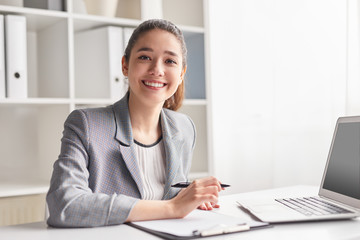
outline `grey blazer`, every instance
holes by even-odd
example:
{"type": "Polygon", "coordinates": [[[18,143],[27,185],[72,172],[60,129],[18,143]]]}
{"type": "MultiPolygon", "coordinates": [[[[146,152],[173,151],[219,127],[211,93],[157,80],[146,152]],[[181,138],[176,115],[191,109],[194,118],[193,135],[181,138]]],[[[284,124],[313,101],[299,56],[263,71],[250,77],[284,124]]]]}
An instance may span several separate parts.
{"type": "MultiPolygon", "coordinates": [[[[73,111],[65,121],[60,154],[57,160],[54,164],[50,187],[46,198],[50,215],[47,222],[50,226],[61,227],[89,227],[118,224],[123,223],[127,218],[131,210],[137,201],[143,197],[143,184],[140,177],[138,164],[134,152],[132,131],[128,107],[128,94],[122,99],[109,107],[78,110],[73,111]]],[[[166,157],[166,179],[163,199],[171,199],[178,193],[178,189],[171,188],[171,184],[186,180],[190,169],[196,134],[194,125],[190,118],[183,114],[166,109],[162,109],[160,118],[166,157]]]]}

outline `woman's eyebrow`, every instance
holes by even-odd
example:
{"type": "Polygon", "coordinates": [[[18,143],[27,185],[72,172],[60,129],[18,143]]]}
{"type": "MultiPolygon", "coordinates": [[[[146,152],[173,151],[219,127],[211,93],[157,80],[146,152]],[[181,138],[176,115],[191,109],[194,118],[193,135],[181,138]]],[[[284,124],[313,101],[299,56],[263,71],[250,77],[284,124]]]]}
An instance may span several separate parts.
{"type": "MultiPolygon", "coordinates": [[[[155,51],[151,48],[147,47],[143,47],[139,49],[138,48],[137,52],[140,52],[145,51],[151,52],[155,51]]],[[[178,54],[174,52],[169,50],[166,50],[163,52],[172,56],[178,57],[178,54]]]]}
{"type": "Polygon", "coordinates": [[[143,47],[139,49],[138,48],[137,52],[146,51],[154,52],[153,51],[153,49],[148,47],[143,47]]]}

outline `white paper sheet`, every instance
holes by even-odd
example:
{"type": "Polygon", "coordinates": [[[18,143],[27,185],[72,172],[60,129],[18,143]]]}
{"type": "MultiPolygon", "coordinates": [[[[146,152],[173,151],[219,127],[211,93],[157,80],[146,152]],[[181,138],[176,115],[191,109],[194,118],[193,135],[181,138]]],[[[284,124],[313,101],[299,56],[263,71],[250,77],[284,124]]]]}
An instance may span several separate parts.
{"type": "Polygon", "coordinates": [[[174,219],[158,220],[146,221],[132,222],[132,224],[152,230],[170,234],[183,237],[189,237],[194,235],[194,231],[202,231],[214,229],[222,227],[234,227],[234,226],[246,224],[246,222],[242,219],[210,211],[199,210],[195,210],[182,219],[174,219]]]}

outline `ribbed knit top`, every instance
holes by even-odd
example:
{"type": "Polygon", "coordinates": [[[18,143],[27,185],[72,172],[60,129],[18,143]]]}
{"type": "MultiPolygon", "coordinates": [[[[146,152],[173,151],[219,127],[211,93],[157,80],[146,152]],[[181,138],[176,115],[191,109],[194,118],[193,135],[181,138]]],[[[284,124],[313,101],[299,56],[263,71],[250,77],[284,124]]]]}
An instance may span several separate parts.
{"type": "Polygon", "coordinates": [[[148,200],[161,200],[164,194],[165,180],[165,151],[163,142],[161,138],[153,144],[149,145],[145,145],[134,140],[135,144],[134,143],[136,156],[140,170],[140,173],[144,188],[143,191],[144,194],[143,199],[148,200]]]}

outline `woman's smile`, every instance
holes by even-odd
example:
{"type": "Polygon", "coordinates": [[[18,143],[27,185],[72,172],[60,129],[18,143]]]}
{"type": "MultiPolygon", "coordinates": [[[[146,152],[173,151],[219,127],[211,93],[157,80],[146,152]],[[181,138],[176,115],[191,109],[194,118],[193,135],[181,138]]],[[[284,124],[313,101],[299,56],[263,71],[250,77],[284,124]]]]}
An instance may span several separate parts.
{"type": "Polygon", "coordinates": [[[142,80],[143,84],[147,87],[153,89],[160,89],[167,85],[167,84],[162,82],[150,80],[142,80]]]}

